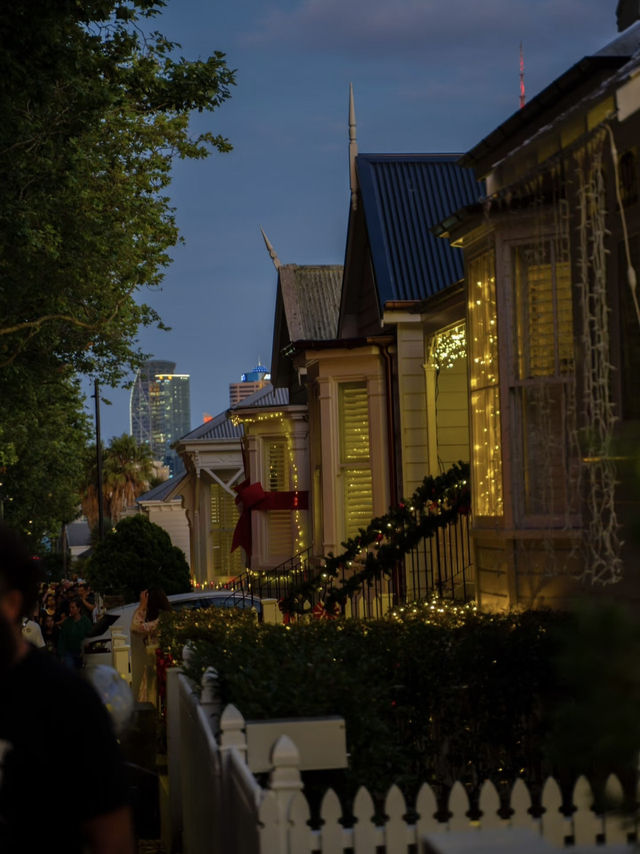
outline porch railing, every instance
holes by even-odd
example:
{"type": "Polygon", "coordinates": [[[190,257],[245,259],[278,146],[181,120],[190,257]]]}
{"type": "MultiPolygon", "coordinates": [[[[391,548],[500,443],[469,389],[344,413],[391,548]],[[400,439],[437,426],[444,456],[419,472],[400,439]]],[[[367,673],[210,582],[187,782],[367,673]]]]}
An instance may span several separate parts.
{"type": "MultiPolygon", "coordinates": [[[[434,598],[465,603],[475,596],[469,515],[459,514],[455,520],[434,530],[430,536],[424,538],[397,563],[390,574],[371,579],[349,595],[341,612],[346,616],[365,618],[380,618],[395,606],[422,599],[434,598]]],[[[224,585],[226,589],[247,593],[264,598],[273,598],[280,601],[316,575],[322,559],[313,559],[309,547],[271,570],[246,572],[224,585]]],[[[305,594],[304,609],[319,617],[335,617],[338,612],[326,612],[322,605],[333,591],[339,590],[362,569],[363,564],[356,560],[341,568],[338,576],[319,577],[318,586],[312,591],[305,594]]]]}
{"type": "MultiPolygon", "coordinates": [[[[436,528],[432,536],[424,538],[395,565],[391,574],[372,579],[347,598],[344,610],[346,616],[380,618],[393,607],[417,600],[433,598],[464,603],[474,597],[473,568],[470,532],[470,516],[460,514],[454,521],[441,528],[436,528]]],[[[329,578],[324,581],[317,597],[317,602],[325,600],[332,590],[339,589],[363,567],[355,560],[350,567],[344,566],[337,578],[329,578]]]]}
{"type": "Polygon", "coordinates": [[[225,584],[224,588],[233,591],[239,591],[263,598],[274,598],[279,600],[290,592],[293,586],[309,577],[310,569],[311,549],[307,548],[271,569],[262,571],[247,571],[238,576],[225,584]]]}

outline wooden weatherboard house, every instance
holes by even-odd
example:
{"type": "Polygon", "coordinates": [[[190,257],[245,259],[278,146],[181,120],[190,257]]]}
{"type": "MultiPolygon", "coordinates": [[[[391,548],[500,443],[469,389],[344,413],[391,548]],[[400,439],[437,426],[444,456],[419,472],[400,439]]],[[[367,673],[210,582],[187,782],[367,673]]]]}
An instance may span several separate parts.
{"type": "Polygon", "coordinates": [[[479,204],[465,206],[444,220],[438,231],[464,252],[465,265],[470,394],[473,530],[478,600],[483,607],[558,606],[575,593],[594,588],[629,601],[638,601],[638,442],[640,438],[640,320],[636,284],[640,260],[640,173],[637,149],[640,132],[640,26],[634,14],[631,25],[610,44],[577,63],[465,155],[460,163],[486,181],[487,195],[479,204]]]}

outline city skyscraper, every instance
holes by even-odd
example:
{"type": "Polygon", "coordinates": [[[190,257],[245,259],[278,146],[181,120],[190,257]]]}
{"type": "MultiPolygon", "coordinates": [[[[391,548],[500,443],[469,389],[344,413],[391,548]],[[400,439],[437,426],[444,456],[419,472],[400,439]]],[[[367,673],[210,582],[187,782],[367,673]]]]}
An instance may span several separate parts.
{"type": "Polygon", "coordinates": [[[230,383],[229,387],[230,399],[230,405],[233,406],[245,398],[269,384],[271,379],[271,375],[265,366],[259,364],[247,373],[242,374],[241,382],[230,383]]]}
{"type": "Polygon", "coordinates": [[[149,360],[140,367],[132,388],[130,402],[130,432],[139,444],[145,444],[150,447],[153,459],[169,466],[172,475],[178,474],[182,469],[182,462],[170,445],[190,431],[190,375],[175,373],[176,363],[159,360],[149,360]]]}

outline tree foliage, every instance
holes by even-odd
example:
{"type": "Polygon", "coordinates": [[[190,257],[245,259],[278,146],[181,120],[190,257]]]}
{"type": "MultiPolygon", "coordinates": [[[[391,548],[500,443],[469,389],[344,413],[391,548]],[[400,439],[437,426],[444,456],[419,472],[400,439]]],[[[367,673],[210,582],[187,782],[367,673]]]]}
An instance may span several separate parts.
{"type": "Polygon", "coordinates": [[[189,591],[191,587],[189,567],[183,552],[172,544],[169,535],[159,526],[151,523],[142,513],[122,519],[115,527],[97,546],[87,565],[86,572],[93,587],[105,594],[121,594],[127,602],[135,601],[141,590],[153,587],[160,587],[167,595],[189,591]]]}
{"type": "Polygon", "coordinates": [[[16,0],[0,9],[0,114],[0,181],[4,190],[0,214],[0,366],[7,365],[36,348],[82,372],[100,372],[103,379],[114,382],[139,358],[134,340],[138,326],[160,321],[154,310],[134,298],[141,285],[156,286],[169,259],[166,251],[179,239],[167,191],[173,158],[202,158],[211,150],[226,151],[230,146],[224,138],[209,132],[193,137],[188,130],[191,111],[211,111],[223,103],[235,78],[219,51],[204,60],[188,61],[176,55],[176,46],[160,34],[142,29],[164,4],[163,0],[16,0]]]}
{"type": "MultiPolygon", "coordinates": [[[[113,437],[108,447],[103,450],[103,496],[105,516],[117,523],[126,507],[134,504],[136,498],[149,488],[153,470],[152,458],[148,446],[137,444],[133,436],[123,433],[120,437],[113,437]]],[[[98,520],[98,499],[96,446],[93,445],[87,450],[82,495],[82,508],[91,526],[95,526],[98,520]]]]}
{"type": "Polygon", "coordinates": [[[212,112],[228,98],[235,77],[220,52],[195,62],[179,56],[178,46],[151,28],[152,18],[166,4],[161,0],[16,0],[0,5],[0,187],[0,463],[4,511],[8,522],[38,538],[55,533],[58,525],[73,518],[79,502],[86,424],[74,372],[91,373],[112,386],[142,359],[135,338],[140,325],[161,324],[159,317],[141,298],[140,288],[158,286],[178,235],[168,192],[174,158],[202,158],[212,151],[226,152],[230,143],[215,133],[190,134],[188,117],[194,111],[212,112]]]}
{"type": "Polygon", "coordinates": [[[61,525],[75,518],[78,512],[80,486],[83,474],[83,455],[89,435],[89,423],[83,407],[83,398],[77,381],[70,370],[50,371],[41,359],[35,359],[26,365],[24,360],[0,370],[0,453],[4,453],[5,465],[0,467],[0,494],[5,521],[30,537],[36,551],[44,538],[54,539],[60,532],[61,525]]]}

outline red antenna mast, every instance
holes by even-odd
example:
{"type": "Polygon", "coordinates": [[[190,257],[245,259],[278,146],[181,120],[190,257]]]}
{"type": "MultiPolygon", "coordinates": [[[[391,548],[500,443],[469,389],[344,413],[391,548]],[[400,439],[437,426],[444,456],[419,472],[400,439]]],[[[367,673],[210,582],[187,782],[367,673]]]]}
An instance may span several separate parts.
{"type": "Polygon", "coordinates": [[[525,105],[525,94],[524,71],[524,67],[523,44],[521,40],[520,47],[520,108],[522,109],[525,105]]]}

